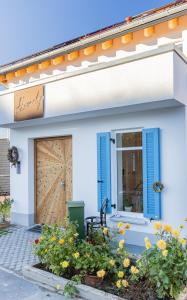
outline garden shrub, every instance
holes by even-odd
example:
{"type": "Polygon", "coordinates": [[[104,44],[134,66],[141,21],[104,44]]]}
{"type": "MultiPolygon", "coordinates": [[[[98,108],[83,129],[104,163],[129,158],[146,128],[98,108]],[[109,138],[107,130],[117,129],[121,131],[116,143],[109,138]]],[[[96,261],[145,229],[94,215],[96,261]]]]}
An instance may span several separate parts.
{"type": "Polygon", "coordinates": [[[145,238],[145,243],[146,249],[138,263],[139,268],[141,272],[140,278],[146,278],[149,280],[156,291],[158,297],[162,298],[171,297],[176,299],[185,287],[187,283],[187,254],[186,241],[181,235],[181,230],[183,229],[183,225],[181,225],[180,231],[171,229],[173,228],[169,225],[163,225],[159,222],[157,222],[153,225],[156,231],[157,238],[157,242],[155,245],[151,245],[151,243],[148,238],[145,238]]]}
{"type": "Polygon", "coordinates": [[[187,253],[186,240],[181,236],[182,226],[179,231],[172,229],[170,225],[163,225],[159,222],[155,222],[154,227],[156,231],[157,243],[153,246],[149,239],[145,237],[145,245],[146,249],[138,261],[132,260],[126,250],[124,236],[126,231],[130,228],[129,224],[119,223],[116,230],[111,231],[105,227],[92,232],[88,240],[79,240],[76,225],[71,223],[67,225],[62,229],[57,226],[44,226],[40,239],[35,241],[34,246],[35,253],[46,268],[55,274],[74,280],[75,278],[84,282],[84,278],[89,275],[94,275],[98,277],[102,280],[102,289],[124,297],[128,299],[133,299],[133,295],[137,299],[155,299],[155,295],[161,298],[168,299],[176,299],[187,284],[187,253]],[[116,234],[123,237],[116,239],[116,234]],[[114,239],[116,243],[111,243],[114,239]],[[118,245],[114,248],[112,245],[118,245]]]}
{"type": "Polygon", "coordinates": [[[35,240],[34,247],[34,251],[37,256],[42,263],[52,272],[57,275],[65,275],[63,274],[71,275],[74,268],[76,259],[79,254],[77,251],[78,235],[75,224],[66,224],[63,229],[62,229],[56,225],[50,227],[50,226],[45,225],[43,228],[41,237],[37,240],[35,240]]]}

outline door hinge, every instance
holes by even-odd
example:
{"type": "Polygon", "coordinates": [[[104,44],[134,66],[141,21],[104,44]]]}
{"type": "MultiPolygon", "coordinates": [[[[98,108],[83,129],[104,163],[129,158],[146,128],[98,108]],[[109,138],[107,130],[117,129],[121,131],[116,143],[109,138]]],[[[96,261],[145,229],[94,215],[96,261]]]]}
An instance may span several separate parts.
{"type": "Polygon", "coordinates": [[[110,138],[110,140],[114,145],[115,143],[115,139],[114,138],[110,138]]]}

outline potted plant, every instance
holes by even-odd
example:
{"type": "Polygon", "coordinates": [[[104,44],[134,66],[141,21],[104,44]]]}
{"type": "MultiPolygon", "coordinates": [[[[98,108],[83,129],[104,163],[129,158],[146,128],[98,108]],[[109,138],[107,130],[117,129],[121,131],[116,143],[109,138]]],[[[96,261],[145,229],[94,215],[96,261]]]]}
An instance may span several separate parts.
{"type": "Polygon", "coordinates": [[[13,201],[13,200],[7,197],[5,197],[3,201],[0,202],[0,221],[1,219],[0,223],[1,227],[5,227],[9,225],[10,211],[13,201]]]}
{"type": "Polygon", "coordinates": [[[105,244],[101,244],[99,245],[91,243],[86,241],[82,241],[82,242],[79,246],[79,250],[80,256],[77,260],[75,268],[79,271],[80,271],[83,276],[84,274],[85,283],[90,286],[95,287],[100,283],[101,283],[104,278],[109,271],[112,266],[109,263],[110,258],[111,260],[111,255],[108,249],[105,244]]]}
{"type": "Polygon", "coordinates": [[[124,200],[124,203],[125,211],[130,212],[132,211],[133,206],[132,205],[132,201],[131,203],[130,198],[126,197],[124,200]]]}

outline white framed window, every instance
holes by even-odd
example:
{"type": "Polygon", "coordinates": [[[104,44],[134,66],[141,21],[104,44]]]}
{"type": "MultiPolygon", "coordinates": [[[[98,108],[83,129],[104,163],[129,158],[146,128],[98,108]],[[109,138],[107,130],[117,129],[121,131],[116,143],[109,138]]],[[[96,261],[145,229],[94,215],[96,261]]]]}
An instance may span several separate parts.
{"type": "Polygon", "coordinates": [[[115,140],[114,151],[113,150],[114,156],[113,162],[114,164],[114,199],[116,199],[116,210],[122,215],[131,215],[136,214],[143,215],[143,177],[142,154],[142,129],[131,129],[129,130],[121,130],[113,132],[115,140]]]}

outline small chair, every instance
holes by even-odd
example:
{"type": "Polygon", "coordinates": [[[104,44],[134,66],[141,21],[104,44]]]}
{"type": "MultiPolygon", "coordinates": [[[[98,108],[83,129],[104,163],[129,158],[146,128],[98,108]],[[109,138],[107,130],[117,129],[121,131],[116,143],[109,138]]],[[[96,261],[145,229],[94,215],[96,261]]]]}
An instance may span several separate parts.
{"type": "Polygon", "coordinates": [[[106,213],[108,206],[108,198],[104,199],[101,205],[100,212],[100,216],[92,216],[85,218],[86,223],[86,227],[87,235],[88,236],[91,230],[94,229],[98,229],[103,226],[107,226],[106,219],[106,213]]]}

